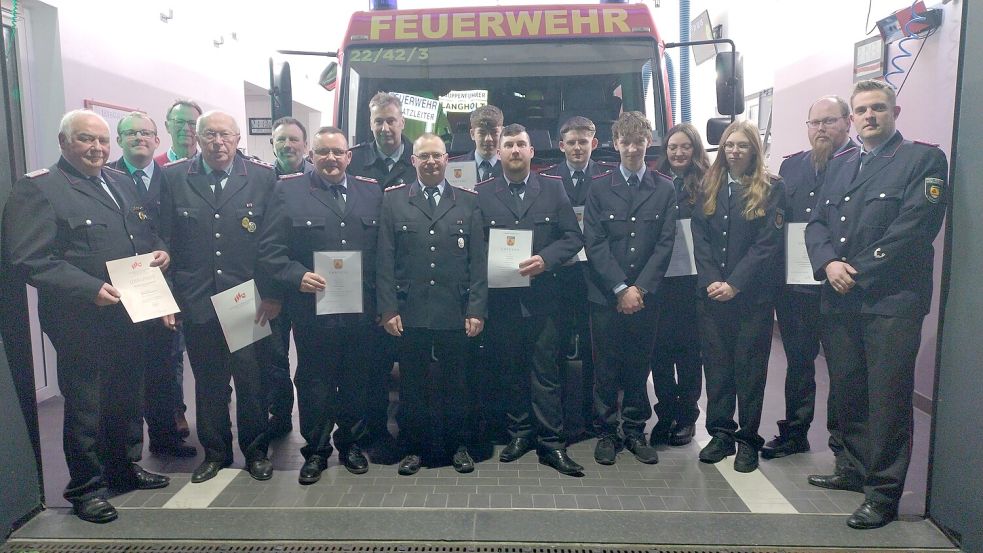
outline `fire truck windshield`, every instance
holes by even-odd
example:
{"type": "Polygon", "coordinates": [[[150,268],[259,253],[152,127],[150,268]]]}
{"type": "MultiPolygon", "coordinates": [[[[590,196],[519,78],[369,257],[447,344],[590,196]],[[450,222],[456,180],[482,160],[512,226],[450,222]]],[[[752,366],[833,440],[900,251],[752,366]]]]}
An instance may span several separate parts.
{"type": "Polygon", "coordinates": [[[646,113],[657,129],[665,129],[661,80],[652,78],[656,45],[650,37],[624,39],[588,40],[516,41],[476,44],[401,44],[397,46],[352,45],[345,53],[346,75],[341,108],[348,132],[359,142],[370,140],[368,101],[376,92],[384,91],[402,94],[406,134],[411,140],[429,129],[445,138],[452,153],[468,152],[473,146],[468,136],[470,111],[488,102],[503,109],[506,124],[519,123],[526,126],[539,155],[557,147],[559,127],[570,117],[578,115],[588,117],[595,123],[602,146],[610,145],[611,124],[622,111],[637,110],[646,113]]]}

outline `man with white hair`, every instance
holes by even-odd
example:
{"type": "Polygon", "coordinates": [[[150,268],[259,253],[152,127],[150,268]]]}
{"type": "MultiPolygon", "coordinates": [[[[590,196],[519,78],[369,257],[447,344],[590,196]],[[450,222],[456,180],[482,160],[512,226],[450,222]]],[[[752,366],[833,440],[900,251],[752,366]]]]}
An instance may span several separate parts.
{"type": "Polygon", "coordinates": [[[272,477],[273,467],[267,455],[268,443],[264,380],[259,362],[267,352],[270,342],[267,338],[230,353],[210,297],[255,278],[262,300],[257,319],[261,324],[278,316],[280,305],[270,281],[256,272],[258,240],[276,178],[272,166],[238,155],[239,127],[231,114],[210,110],[197,119],[198,155],[164,165],[164,175],[168,184],[161,198],[161,236],[169,246],[174,260],[174,291],[181,313],[188,354],[195,379],[197,430],[206,458],[192,473],[191,482],[201,483],[214,477],[233,460],[231,422],[229,412],[230,378],[235,384],[238,443],[245,458],[247,470],[254,479],[266,480],[272,477]]]}
{"type": "MultiPolygon", "coordinates": [[[[58,383],[64,398],[64,452],[71,479],[63,495],[73,504],[76,515],[86,521],[104,523],[117,519],[117,510],[106,500],[110,490],[153,489],[167,486],[170,478],[146,471],[129,460],[139,458],[143,440],[132,440],[134,426],[142,427],[142,403],[143,359],[139,353],[146,326],[133,324],[120,302],[120,293],[108,280],[106,261],[154,252],[154,265],[166,270],[170,261],[162,241],[155,235],[126,175],[105,166],[110,150],[109,126],[97,113],[78,109],[64,115],[58,137],[62,156],[55,165],[29,173],[16,183],[4,210],[2,256],[13,275],[5,275],[38,288],[40,325],[58,352],[58,383]]],[[[171,314],[162,321],[172,329],[175,323],[171,314]]]]}

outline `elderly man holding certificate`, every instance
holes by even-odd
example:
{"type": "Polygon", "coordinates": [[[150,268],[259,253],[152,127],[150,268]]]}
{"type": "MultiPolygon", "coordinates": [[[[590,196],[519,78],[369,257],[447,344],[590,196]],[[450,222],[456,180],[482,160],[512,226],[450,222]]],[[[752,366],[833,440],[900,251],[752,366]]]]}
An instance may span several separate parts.
{"type": "Polygon", "coordinates": [[[301,451],[306,460],[299,473],[300,484],[317,483],[332,453],[332,431],[337,423],[333,438],[341,463],[350,473],[361,474],[368,470],[368,461],[362,451],[366,437],[365,410],[365,383],[360,380],[365,368],[372,365],[372,353],[377,347],[380,331],[375,325],[375,254],[383,193],[375,180],[346,174],[352,156],[343,131],[333,127],[322,127],[314,134],[312,149],[313,168],[301,173],[282,176],[275,189],[268,214],[269,224],[260,236],[260,263],[285,291],[284,308],[293,322],[298,361],[296,376],[301,433],[307,442],[301,451]]]}

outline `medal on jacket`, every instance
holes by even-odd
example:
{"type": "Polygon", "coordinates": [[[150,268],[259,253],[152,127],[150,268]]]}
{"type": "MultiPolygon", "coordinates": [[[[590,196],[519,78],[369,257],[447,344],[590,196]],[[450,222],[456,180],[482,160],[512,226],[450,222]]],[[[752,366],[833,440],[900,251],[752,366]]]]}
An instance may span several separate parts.
{"type": "Polygon", "coordinates": [[[243,217],[241,224],[244,229],[251,233],[255,232],[257,229],[257,225],[253,222],[247,217],[243,217]]]}
{"type": "Polygon", "coordinates": [[[463,237],[459,237],[458,240],[458,245],[459,249],[464,249],[465,245],[465,241],[463,237]]]}
{"type": "Polygon", "coordinates": [[[148,219],[148,215],[145,212],[144,208],[140,206],[136,206],[132,208],[132,209],[140,220],[143,221],[148,219]]]}

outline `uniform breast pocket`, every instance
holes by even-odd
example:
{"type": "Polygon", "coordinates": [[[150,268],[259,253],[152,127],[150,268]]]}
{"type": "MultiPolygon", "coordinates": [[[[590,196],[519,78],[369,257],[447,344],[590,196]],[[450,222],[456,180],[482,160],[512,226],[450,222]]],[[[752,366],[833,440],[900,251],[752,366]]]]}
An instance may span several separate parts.
{"type": "Polygon", "coordinates": [[[108,224],[104,221],[87,217],[71,217],[67,219],[69,239],[75,248],[81,252],[87,250],[91,252],[99,251],[109,247],[108,224]]]}
{"type": "Polygon", "coordinates": [[[902,202],[901,192],[883,191],[871,195],[865,198],[865,204],[860,223],[865,226],[876,228],[886,228],[898,216],[902,202]]]}
{"type": "Polygon", "coordinates": [[[315,236],[323,232],[326,224],[326,219],[323,217],[305,217],[293,217],[291,221],[292,233],[294,238],[302,242],[309,242],[313,240],[315,236]]]}
{"type": "Polygon", "coordinates": [[[187,233],[191,233],[195,232],[195,227],[199,224],[200,218],[200,211],[198,208],[188,207],[179,207],[181,206],[175,208],[175,224],[176,230],[180,231],[182,230],[187,233]]]}
{"type": "Polygon", "coordinates": [[[419,224],[414,222],[405,221],[395,223],[395,232],[397,243],[405,244],[414,242],[418,233],[419,228],[419,224]]]}
{"type": "Polygon", "coordinates": [[[628,232],[627,227],[627,213],[618,211],[604,210],[600,213],[599,219],[607,231],[609,236],[616,237],[625,235],[628,232]]]}
{"type": "Polygon", "coordinates": [[[362,230],[368,240],[364,247],[369,248],[375,248],[378,234],[379,225],[379,221],[378,217],[370,216],[361,217],[362,230]]]}

